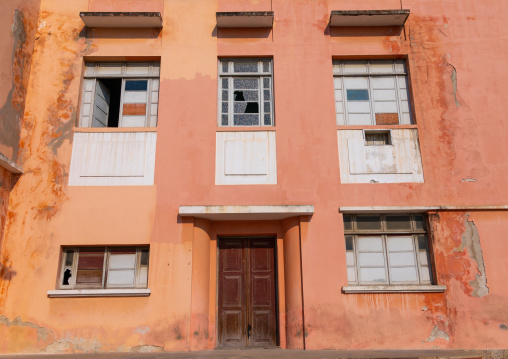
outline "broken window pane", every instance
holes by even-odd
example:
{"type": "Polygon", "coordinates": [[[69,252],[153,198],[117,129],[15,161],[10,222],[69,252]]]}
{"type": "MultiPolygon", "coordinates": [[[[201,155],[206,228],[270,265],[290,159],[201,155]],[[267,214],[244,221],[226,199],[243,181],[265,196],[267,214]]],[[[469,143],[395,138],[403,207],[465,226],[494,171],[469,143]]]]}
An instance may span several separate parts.
{"type": "Polygon", "coordinates": [[[259,106],[257,102],[235,102],[234,107],[234,113],[259,113],[259,106]]]}
{"type": "Polygon", "coordinates": [[[69,280],[72,276],[72,274],[71,269],[65,269],[63,277],[63,281],[62,284],[65,285],[69,285],[69,280]]]}

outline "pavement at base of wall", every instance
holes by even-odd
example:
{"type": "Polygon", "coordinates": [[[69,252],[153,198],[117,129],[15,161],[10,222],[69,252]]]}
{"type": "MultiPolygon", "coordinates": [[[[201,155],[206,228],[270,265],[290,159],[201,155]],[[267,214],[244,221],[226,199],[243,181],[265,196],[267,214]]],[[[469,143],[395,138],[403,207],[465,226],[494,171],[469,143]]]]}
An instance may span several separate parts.
{"type": "Polygon", "coordinates": [[[419,358],[432,359],[508,359],[508,350],[293,350],[271,349],[245,349],[241,350],[215,350],[205,351],[171,352],[133,353],[86,353],[64,354],[34,354],[0,355],[0,359],[19,359],[30,358],[59,359],[114,359],[118,358],[137,359],[181,359],[185,358],[210,359],[255,359],[259,358],[268,359],[340,359],[349,358],[353,359],[368,358],[387,359],[391,358],[396,359],[414,359],[419,358]]]}

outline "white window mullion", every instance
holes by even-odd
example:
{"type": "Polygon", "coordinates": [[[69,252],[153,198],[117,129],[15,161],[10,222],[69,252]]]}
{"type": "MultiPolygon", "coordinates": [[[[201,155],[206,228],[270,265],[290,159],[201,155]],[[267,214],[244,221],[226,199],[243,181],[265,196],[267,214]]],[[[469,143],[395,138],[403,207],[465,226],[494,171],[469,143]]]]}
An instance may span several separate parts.
{"type": "Polygon", "coordinates": [[[372,125],[376,125],[375,110],[374,106],[375,106],[373,98],[374,93],[372,84],[371,80],[371,76],[369,75],[367,78],[368,81],[369,91],[370,110],[371,114],[371,123],[372,125]]]}
{"type": "MultiPolygon", "coordinates": [[[[228,118],[229,116],[228,123],[228,127],[233,127],[234,125],[234,88],[233,90],[234,79],[231,75],[228,78],[228,94],[229,98],[228,105],[228,118]]],[[[232,68],[232,64],[230,63],[231,68],[232,68]]]]}

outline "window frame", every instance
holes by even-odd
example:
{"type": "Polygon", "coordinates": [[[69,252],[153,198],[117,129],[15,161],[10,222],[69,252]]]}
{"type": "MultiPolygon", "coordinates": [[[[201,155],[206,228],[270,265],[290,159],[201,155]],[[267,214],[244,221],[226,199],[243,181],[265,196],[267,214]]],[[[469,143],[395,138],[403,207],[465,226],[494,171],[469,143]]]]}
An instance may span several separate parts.
{"type": "Polygon", "coordinates": [[[371,79],[373,78],[390,77],[394,79],[395,87],[394,86],[397,107],[398,123],[389,125],[390,126],[407,126],[416,124],[414,117],[412,98],[408,66],[406,59],[366,59],[356,60],[332,59],[334,88],[336,126],[388,126],[381,124],[377,125],[374,101],[374,90],[371,79]],[[363,77],[367,78],[369,99],[370,115],[370,124],[353,124],[349,122],[348,102],[344,79],[347,78],[356,78],[363,77]],[[373,64],[392,62],[392,72],[375,72],[371,70],[373,64]],[[354,64],[366,64],[366,72],[345,72],[345,63],[354,64]],[[339,121],[337,105],[338,101],[342,103],[343,111],[343,120],[339,121]],[[400,77],[405,80],[405,91],[402,91],[401,85],[399,81],[400,77]],[[403,101],[407,101],[408,111],[403,111],[403,101]],[[341,91],[341,102],[337,98],[337,90],[341,91]],[[339,90],[336,86],[336,80],[340,80],[341,86],[339,90]],[[407,100],[402,99],[401,94],[406,92],[407,100]],[[404,113],[408,113],[409,118],[408,122],[404,118],[404,113]]]}
{"type": "Polygon", "coordinates": [[[260,127],[275,127],[274,110],[274,106],[273,63],[273,58],[269,57],[236,57],[230,58],[226,57],[218,58],[218,70],[217,123],[218,127],[232,128],[239,127],[259,128],[260,127]],[[234,78],[254,78],[258,80],[259,125],[234,125],[234,78]],[[252,63],[256,59],[258,63],[258,72],[234,72],[234,67],[235,63],[247,62],[252,63]],[[270,78],[270,85],[268,89],[270,96],[268,101],[265,100],[263,79],[270,78]],[[227,102],[223,100],[223,95],[222,91],[224,90],[222,85],[223,79],[228,79],[228,98],[227,102]],[[228,109],[228,124],[224,125],[222,120],[223,112],[223,103],[227,103],[228,109]],[[264,104],[268,102],[270,105],[270,110],[269,112],[271,124],[266,126],[264,117],[268,114],[265,110],[264,104]],[[223,68],[223,62],[228,62],[228,71],[224,73],[223,68]],[[268,72],[265,72],[263,66],[265,62],[268,62],[268,72]]]}
{"type": "Polygon", "coordinates": [[[80,115],[78,123],[78,127],[83,128],[130,128],[121,126],[123,118],[123,109],[125,94],[125,82],[131,80],[147,80],[146,110],[144,126],[136,126],[136,128],[157,128],[158,116],[160,85],[160,61],[138,62],[133,61],[125,62],[111,62],[91,61],[84,63],[82,90],[80,110],[80,115]],[[93,127],[93,116],[95,107],[96,81],[101,79],[121,79],[120,100],[118,114],[118,126],[114,127],[93,127]],[[104,67],[111,67],[116,66],[121,68],[120,74],[110,73],[101,73],[101,65],[108,65],[104,67]],[[129,66],[135,67],[137,66],[148,66],[148,72],[143,74],[137,73],[128,73],[129,66]],[[91,92],[91,98],[89,102],[86,101],[87,96],[87,92],[91,92]],[[85,114],[85,107],[89,105],[89,114],[85,114]],[[152,111],[152,105],[156,105],[156,111],[152,111]],[[91,90],[87,90],[87,84],[90,84],[91,90]],[[156,92],[156,101],[152,98],[156,92]]]}
{"type": "Polygon", "coordinates": [[[144,289],[148,288],[149,258],[150,254],[150,250],[149,246],[94,246],[88,247],[83,246],[79,247],[64,247],[61,251],[61,255],[59,273],[59,280],[57,290],[99,290],[132,289],[144,289]],[[124,249],[122,248],[135,248],[135,254],[134,281],[134,286],[112,285],[107,283],[108,272],[110,271],[109,264],[112,251],[124,249]],[[87,285],[77,285],[76,282],[79,260],[79,254],[80,250],[92,250],[94,249],[100,250],[104,252],[104,257],[102,267],[102,277],[101,286],[87,285]],[[66,269],[71,269],[71,274],[69,285],[64,285],[63,282],[66,269]],[[141,285],[141,267],[146,265],[146,283],[141,285]],[[142,254],[144,250],[148,251],[147,265],[141,264],[142,254]],[[67,254],[72,252],[72,265],[66,265],[67,254]]]}
{"type": "Polygon", "coordinates": [[[435,285],[435,274],[433,268],[433,262],[431,252],[431,244],[428,228],[429,228],[428,217],[422,213],[384,213],[356,214],[348,213],[343,215],[344,221],[344,234],[346,249],[346,269],[354,268],[355,276],[355,281],[348,281],[348,286],[384,286],[388,287],[405,286],[431,286],[435,285]],[[393,268],[390,263],[388,247],[388,238],[402,235],[411,236],[412,238],[413,257],[416,264],[415,266],[417,278],[415,281],[399,281],[393,282],[390,276],[390,270],[393,268]],[[369,235],[381,238],[385,275],[386,280],[382,282],[378,281],[362,281],[360,277],[360,267],[358,263],[359,250],[358,249],[358,238],[367,236],[369,235]],[[392,216],[410,216],[411,229],[388,229],[386,222],[386,218],[392,216]],[[358,229],[357,222],[357,217],[379,217],[381,228],[377,229],[366,230],[358,229]],[[419,236],[425,236],[426,265],[422,265],[420,257],[419,236]],[[423,217],[421,223],[423,224],[422,229],[416,227],[417,220],[414,218],[418,216],[423,217]],[[353,253],[353,263],[348,263],[348,252],[353,253]],[[429,280],[425,280],[422,273],[428,269],[429,280]],[[348,237],[351,237],[352,251],[348,249],[348,237]],[[346,222],[351,223],[351,229],[346,228],[346,222]],[[347,216],[350,220],[346,221],[347,216]]]}

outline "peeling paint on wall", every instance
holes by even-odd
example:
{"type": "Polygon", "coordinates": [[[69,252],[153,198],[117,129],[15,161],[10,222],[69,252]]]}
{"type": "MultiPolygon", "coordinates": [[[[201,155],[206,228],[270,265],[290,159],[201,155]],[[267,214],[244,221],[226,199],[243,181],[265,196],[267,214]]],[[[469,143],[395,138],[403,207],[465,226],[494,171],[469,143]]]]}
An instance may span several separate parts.
{"type": "Polygon", "coordinates": [[[51,330],[41,327],[40,326],[30,322],[24,322],[19,316],[14,319],[15,320],[10,321],[6,316],[0,315],[0,324],[4,324],[8,327],[15,326],[24,327],[28,327],[33,328],[37,330],[38,340],[45,341],[47,340],[49,336],[53,334],[51,330]]]}
{"type": "Polygon", "coordinates": [[[426,342],[432,342],[439,338],[449,341],[449,335],[445,332],[439,329],[438,326],[434,326],[429,336],[426,340],[426,342]]]}
{"type": "Polygon", "coordinates": [[[473,287],[472,295],[476,297],[482,297],[490,293],[487,284],[487,277],[486,277],[484,261],[480,241],[479,233],[474,222],[475,221],[469,221],[469,214],[467,214],[464,221],[465,230],[462,236],[462,244],[455,250],[461,252],[467,249],[469,256],[477,263],[477,271],[476,278],[468,283],[473,287]]]}

